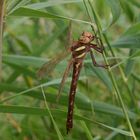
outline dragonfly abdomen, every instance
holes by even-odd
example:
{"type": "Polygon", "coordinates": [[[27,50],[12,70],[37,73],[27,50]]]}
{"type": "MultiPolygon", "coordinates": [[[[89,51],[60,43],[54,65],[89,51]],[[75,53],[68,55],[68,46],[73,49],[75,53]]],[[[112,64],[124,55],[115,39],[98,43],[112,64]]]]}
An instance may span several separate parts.
{"type": "Polygon", "coordinates": [[[69,131],[73,126],[73,116],[74,102],[75,96],[77,85],[77,83],[79,76],[82,65],[82,62],[74,62],[73,67],[73,73],[72,78],[70,91],[69,96],[69,103],[68,108],[67,123],[66,125],[67,129],[67,134],[69,131]]]}

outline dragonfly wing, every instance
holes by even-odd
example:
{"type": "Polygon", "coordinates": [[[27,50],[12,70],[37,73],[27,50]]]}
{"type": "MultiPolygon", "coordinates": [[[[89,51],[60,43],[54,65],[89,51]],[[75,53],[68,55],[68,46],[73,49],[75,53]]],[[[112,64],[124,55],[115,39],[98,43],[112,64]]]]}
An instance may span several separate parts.
{"type": "Polygon", "coordinates": [[[68,64],[66,69],[63,75],[59,89],[57,97],[57,101],[58,101],[62,90],[64,86],[64,84],[69,74],[71,67],[72,69],[73,59],[71,59],[68,64]]]}
{"type": "Polygon", "coordinates": [[[44,74],[50,75],[53,70],[57,64],[61,61],[67,56],[68,56],[69,52],[70,53],[69,49],[70,51],[69,47],[70,48],[72,44],[71,35],[72,34],[71,25],[72,24],[70,20],[70,22],[68,28],[67,42],[66,47],[65,45],[66,51],[65,52],[61,52],[60,54],[55,55],[55,57],[46,63],[38,70],[37,75],[40,79],[44,77],[46,75],[44,74]]]}
{"type": "Polygon", "coordinates": [[[50,75],[54,69],[56,65],[62,61],[67,55],[68,57],[68,52],[62,52],[59,54],[57,54],[57,56],[49,61],[47,63],[43,64],[43,66],[38,70],[37,75],[40,79],[44,77],[46,75],[44,74],[50,75]]]}
{"type": "Polygon", "coordinates": [[[51,60],[49,61],[44,64],[43,65],[39,70],[38,69],[37,75],[41,80],[45,75],[46,74],[50,75],[51,73],[51,69],[52,71],[55,67],[55,63],[57,63],[53,60],[51,60]]]}

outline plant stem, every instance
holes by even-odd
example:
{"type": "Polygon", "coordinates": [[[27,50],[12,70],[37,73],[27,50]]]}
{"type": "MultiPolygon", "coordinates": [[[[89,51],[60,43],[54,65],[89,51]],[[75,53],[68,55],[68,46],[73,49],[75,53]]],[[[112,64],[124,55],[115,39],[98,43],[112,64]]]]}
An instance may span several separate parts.
{"type": "MultiPolygon", "coordinates": [[[[138,140],[137,139],[136,137],[133,129],[129,118],[128,115],[127,108],[124,104],[123,100],[121,96],[121,94],[118,87],[117,83],[113,74],[110,68],[109,69],[109,75],[111,79],[113,85],[116,92],[116,94],[120,103],[121,106],[126,118],[127,122],[128,125],[131,132],[132,136],[134,140],[138,140]]],[[[101,34],[102,28],[99,20],[96,13],[95,12],[95,11],[90,0],[88,0],[88,2],[91,8],[94,18],[95,21],[99,32],[99,36],[101,39],[101,34]]],[[[115,56],[115,55],[105,34],[104,35],[103,34],[104,38],[106,41],[108,45],[110,50],[111,50],[112,56],[116,57],[115,56]]],[[[119,67],[119,69],[125,83],[126,83],[127,80],[126,80],[125,76],[121,67],[119,67]]],[[[104,52],[103,55],[104,59],[106,63],[107,65],[108,63],[104,52]]]]}
{"type": "Polygon", "coordinates": [[[3,24],[4,10],[4,0],[0,0],[0,81],[2,77],[2,53],[3,39],[3,24]]]}

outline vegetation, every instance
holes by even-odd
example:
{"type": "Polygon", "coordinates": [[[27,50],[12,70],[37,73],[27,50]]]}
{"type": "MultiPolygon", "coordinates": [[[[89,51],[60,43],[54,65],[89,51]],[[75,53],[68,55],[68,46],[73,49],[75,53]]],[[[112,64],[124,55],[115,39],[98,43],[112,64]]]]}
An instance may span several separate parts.
{"type": "Polygon", "coordinates": [[[57,140],[77,140],[81,139],[86,140],[135,140],[140,139],[140,108],[140,71],[140,67],[139,63],[140,55],[140,4],[139,0],[1,0],[0,3],[0,87],[1,94],[0,103],[0,128],[1,130],[0,139],[5,140],[57,140]],[[93,66],[89,54],[86,58],[80,75],[75,102],[74,115],[74,126],[70,133],[66,135],[66,124],[68,96],[72,72],[69,74],[58,103],[56,99],[62,77],[70,58],[70,54],[58,64],[52,65],[49,60],[53,61],[56,56],[55,63],[61,53],[66,51],[65,47],[69,46],[68,37],[69,23],[72,23],[71,32],[71,38],[77,40],[83,31],[89,31],[97,35],[103,42],[105,49],[104,54],[100,55],[94,51],[97,62],[113,65],[107,69],[98,68],[93,66]],[[45,62],[49,64],[48,70],[51,73],[46,73],[42,80],[38,79],[37,72],[45,62]]]}

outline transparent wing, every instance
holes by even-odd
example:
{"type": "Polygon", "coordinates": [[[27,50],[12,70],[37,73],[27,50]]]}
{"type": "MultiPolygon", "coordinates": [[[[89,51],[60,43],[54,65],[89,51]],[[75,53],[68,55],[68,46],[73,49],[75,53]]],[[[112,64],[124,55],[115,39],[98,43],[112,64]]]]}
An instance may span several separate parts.
{"type": "Polygon", "coordinates": [[[63,52],[59,54],[57,54],[57,56],[53,58],[49,61],[44,64],[43,65],[39,70],[38,69],[37,75],[40,79],[44,77],[46,75],[44,74],[50,75],[53,70],[54,70],[55,66],[59,63],[64,59],[67,58],[65,57],[69,55],[69,53],[67,52],[63,52]]]}
{"type": "Polygon", "coordinates": [[[37,75],[40,79],[44,77],[46,75],[44,74],[50,75],[53,70],[57,64],[67,57],[69,55],[70,51],[68,51],[72,43],[71,36],[72,32],[71,31],[71,20],[68,27],[68,29],[67,42],[65,46],[66,50],[66,51],[59,54],[55,55],[55,57],[51,59],[51,60],[44,64],[43,65],[39,70],[38,69],[37,75]]]}
{"type": "Polygon", "coordinates": [[[71,59],[68,64],[62,78],[61,82],[58,93],[57,97],[57,101],[58,101],[62,90],[65,82],[67,78],[72,67],[73,61],[73,59],[71,59]]]}

